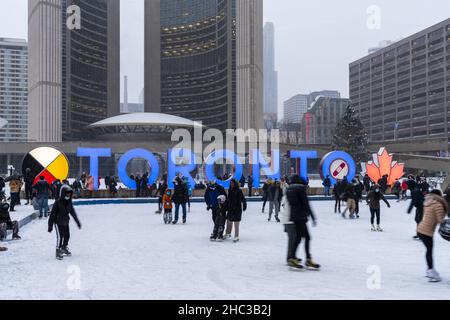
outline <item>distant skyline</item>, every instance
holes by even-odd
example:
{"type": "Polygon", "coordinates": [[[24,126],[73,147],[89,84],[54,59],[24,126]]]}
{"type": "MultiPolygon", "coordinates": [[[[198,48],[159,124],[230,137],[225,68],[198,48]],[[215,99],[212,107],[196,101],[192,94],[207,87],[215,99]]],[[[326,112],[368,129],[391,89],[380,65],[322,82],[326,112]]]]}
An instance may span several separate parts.
{"type": "MultiPolygon", "coordinates": [[[[349,63],[366,55],[369,49],[384,40],[396,40],[410,35],[448,18],[450,10],[450,0],[433,0],[433,5],[421,0],[350,0],[346,1],[324,0],[309,1],[287,0],[264,0],[265,9],[264,22],[273,22],[275,26],[276,65],[279,81],[279,115],[282,116],[282,102],[299,93],[306,93],[327,89],[340,91],[343,97],[348,97],[348,73],[349,63]],[[368,19],[377,15],[367,13],[368,9],[380,10],[379,28],[372,29],[368,28],[368,19]]],[[[122,44],[127,44],[122,49],[122,75],[127,74],[129,78],[129,92],[130,102],[137,102],[143,86],[143,26],[143,14],[140,10],[144,0],[121,0],[128,2],[121,5],[124,9],[122,19],[122,44]]],[[[19,38],[27,39],[27,0],[0,0],[0,37],[19,38]]],[[[378,20],[371,25],[378,28],[378,20]]]]}

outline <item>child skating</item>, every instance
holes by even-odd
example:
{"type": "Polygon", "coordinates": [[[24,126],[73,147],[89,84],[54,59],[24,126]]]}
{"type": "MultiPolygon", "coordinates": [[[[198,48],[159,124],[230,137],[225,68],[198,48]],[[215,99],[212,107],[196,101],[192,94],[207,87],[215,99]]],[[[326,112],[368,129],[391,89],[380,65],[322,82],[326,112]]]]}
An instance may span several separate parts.
{"type": "Polygon", "coordinates": [[[164,211],[164,223],[167,224],[171,224],[172,220],[172,212],[173,208],[172,195],[172,191],[170,190],[166,190],[162,198],[163,205],[164,211]]]}
{"type": "Polygon", "coordinates": [[[212,241],[223,241],[224,239],[223,235],[225,227],[225,224],[227,220],[228,210],[228,206],[227,199],[225,195],[220,195],[217,199],[218,203],[218,207],[217,214],[214,226],[213,232],[210,239],[212,241]]]}

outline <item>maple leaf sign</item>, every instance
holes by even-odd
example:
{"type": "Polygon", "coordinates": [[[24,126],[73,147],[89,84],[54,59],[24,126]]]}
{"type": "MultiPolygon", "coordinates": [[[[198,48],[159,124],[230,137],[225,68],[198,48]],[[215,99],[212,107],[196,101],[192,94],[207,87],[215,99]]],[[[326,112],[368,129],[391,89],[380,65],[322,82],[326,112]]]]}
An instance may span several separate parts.
{"type": "Polygon", "coordinates": [[[388,175],[388,184],[391,185],[398,179],[404,176],[404,169],[405,165],[397,162],[393,160],[393,155],[388,153],[387,148],[381,148],[378,153],[373,155],[374,161],[371,161],[366,164],[366,171],[372,181],[377,182],[385,175],[388,175]]]}

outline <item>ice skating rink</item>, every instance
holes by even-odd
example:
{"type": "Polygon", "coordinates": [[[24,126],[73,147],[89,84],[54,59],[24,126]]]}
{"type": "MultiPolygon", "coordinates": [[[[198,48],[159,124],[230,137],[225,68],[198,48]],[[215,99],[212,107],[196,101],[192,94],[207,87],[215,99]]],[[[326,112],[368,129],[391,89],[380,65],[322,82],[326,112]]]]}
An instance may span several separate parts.
{"type": "MultiPolygon", "coordinates": [[[[344,220],[332,211],[333,202],[312,202],[318,218],[318,227],[310,229],[313,235],[312,250],[315,260],[323,266],[322,271],[290,271],[285,264],[287,239],[282,226],[274,222],[268,223],[266,214],[261,214],[261,203],[251,203],[242,223],[240,243],[210,243],[209,238],[212,228],[212,221],[203,204],[193,204],[187,225],[168,226],[162,223],[162,216],[154,214],[155,205],[115,205],[76,207],[84,228],[80,232],[72,221],[72,237],[70,246],[73,256],[62,261],[54,260],[55,234],[47,233],[47,221],[34,221],[21,231],[22,241],[4,243],[10,251],[0,254],[0,299],[269,299],[450,299],[450,244],[436,235],[435,256],[436,267],[444,279],[442,283],[428,283],[424,276],[426,270],[423,244],[412,240],[415,229],[414,216],[406,214],[407,203],[393,203],[393,209],[382,208],[382,223],[385,233],[374,233],[370,231],[368,207],[363,205],[360,221],[344,220]]],[[[303,247],[299,255],[304,258],[303,247]]]]}

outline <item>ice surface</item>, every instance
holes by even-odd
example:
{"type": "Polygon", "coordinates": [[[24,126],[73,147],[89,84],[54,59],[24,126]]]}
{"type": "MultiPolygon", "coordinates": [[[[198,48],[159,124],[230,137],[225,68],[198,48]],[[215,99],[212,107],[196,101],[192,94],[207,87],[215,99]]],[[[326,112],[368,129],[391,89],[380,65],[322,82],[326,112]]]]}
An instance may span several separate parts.
{"type": "MultiPolygon", "coordinates": [[[[426,269],[423,244],[412,240],[415,230],[414,216],[405,214],[407,203],[393,203],[393,209],[382,208],[382,221],[385,233],[374,233],[370,231],[368,208],[364,204],[360,221],[345,220],[332,212],[332,202],[312,202],[320,223],[317,228],[311,228],[313,257],[324,267],[320,272],[298,272],[289,270],[285,264],[287,238],[282,226],[274,222],[268,224],[266,214],[260,214],[260,203],[251,203],[242,223],[240,243],[211,243],[208,238],[212,230],[212,221],[203,204],[193,204],[187,225],[163,225],[162,216],[154,214],[155,205],[113,205],[76,207],[84,227],[80,232],[72,221],[70,248],[74,257],[55,261],[55,233],[48,234],[46,221],[34,221],[21,231],[23,241],[2,243],[10,249],[5,253],[0,253],[0,299],[450,299],[450,244],[436,235],[435,261],[437,269],[444,278],[444,282],[431,284],[423,277],[426,269]],[[369,289],[367,283],[371,276],[367,271],[372,265],[381,270],[381,288],[377,290],[369,289]],[[77,270],[79,270],[81,288],[77,290],[77,270]]],[[[303,247],[299,253],[304,259],[303,247]]]]}

